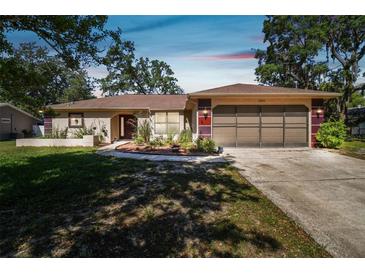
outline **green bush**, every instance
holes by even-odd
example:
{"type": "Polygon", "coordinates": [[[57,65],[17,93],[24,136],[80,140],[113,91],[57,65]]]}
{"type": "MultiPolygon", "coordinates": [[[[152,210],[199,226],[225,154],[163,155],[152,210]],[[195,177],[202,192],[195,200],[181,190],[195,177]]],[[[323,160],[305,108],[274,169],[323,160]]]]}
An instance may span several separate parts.
{"type": "Polygon", "coordinates": [[[208,138],[198,138],[196,141],[196,147],[197,151],[209,153],[211,153],[215,152],[215,149],[216,145],[214,141],[212,139],[208,138]]]}
{"type": "Polygon", "coordinates": [[[193,150],[197,147],[196,146],[193,142],[185,142],[187,143],[182,143],[180,144],[181,148],[188,150],[193,150]]]}
{"type": "Polygon", "coordinates": [[[147,144],[148,142],[149,144],[152,132],[152,129],[149,121],[146,119],[147,120],[142,120],[144,121],[140,123],[137,128],[137,134],[139,137],[139,138],[143,139],[143,142],[147,144]]]}
{"type": "Polygon", "coordinates": [[[340,121],[330,121],[322,123],[316,135],[316,138],[322,147],[329,148],[336,148],[340,147],[345,140],[346,136],[346,127],[343,121],[339,120],[340,121]]]}
{"type": "Polygon", "coordinates": [[[66,129],[61,130],[58,128],[56,127],[52,129],[52,133],[51,134],[47,134],[43,137],[46,139],[66,139],[68,134],[68,127],[64,128],[66,129]]]}
{"type": "Polygon", "coordinates": [[[143,137],[137,134],[136,133],[133,137],[133,140],[135,144],[140,145],[144,143],[144,141],[143,137]]]}
{"type": "Polygon", "coordinates": [[[88,127],[81,127],[83,128],[79,128],[74,131],[73,136],[76,138],[83,138],[84,135],[94,135],[94,131],[92,127],[86,128],[88,127]]]}
{"type": "Polygon", "coordinates": [[[155,138],[152,140],[151,140],[149,144],[153,147],[160,147],[166,144],[165,143],[165,142],[163,138],[161,137],[157,137],[155,138]]]}
{"type": "Polygon", "coordinates": [[[179,136],[179,143],[182,144],[191,143],[192,141],[192,133],[190,129],[186,129],[182,131],[181,132],[179,136]]]}
{"type": "Polygon", "coordinates": [[[167,134],[166,143],[166,144],[170,145],[174,145],[177,144],[177,141],[175,141],[175,136],[176,134],[172,132],[170,132],[167,134]]]}

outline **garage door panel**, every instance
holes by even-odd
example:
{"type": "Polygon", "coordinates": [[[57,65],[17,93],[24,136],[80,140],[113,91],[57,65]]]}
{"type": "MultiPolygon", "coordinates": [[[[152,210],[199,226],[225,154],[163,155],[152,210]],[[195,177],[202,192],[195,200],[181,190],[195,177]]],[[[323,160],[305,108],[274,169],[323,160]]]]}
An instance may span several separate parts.
{"type": "Polygon", "coordinates": [[[218,124],[230,124],[234,125],[236,124],[236,120],[235,117],[227,117],[222,116],[218,117],[213,117],[213,123],[218,124]]]}
{"type": "Polygon", "coordinates": [[[213,127],[213,138],[217,145],[221,146],[232,147],[236,146],[236,127],[213,127]]]}
{"type": "Polygon", "coordinates": [[[262,128],[283,128],[283,123],[272,123],[270,124],[262,124],[262,128]]]}
{"type": "Polygon", "coordinates": [[[285,141],[285,146],[307,146],[307,123],[308,109],[304,106],[240,106],[217,106],[213,111],[213,137],[218,145],[227,146],[245,146],[252,147],[260,145],[264,147],[282,147],[285,141]]]}
{"type": "Polygon", "coordinates": [[[306,124],[307,122],[307,118],[306,116],[302,117],[304,116],[300,117],[290,117],[286,116],[285,118],[285,122],[288,124],[293,123],[302,123],[306,124]]]}
{"type": "Polygon", "coordinates": [[[259,146],[259,128],[237,128],[237,146],[259,146]]]}
{"type": "Polygon", "coordinates": [[[284,107],[282,106],[261,106],[262,116],[271,116],[276,115],[274,116],[282,115],[284,111],[284,107]]]}
{"type": "Polygon", "coordinates": [[[307,123],[294,123],[292,124],[287,124],[286,123],[285,128],[303,128],[305,129],[307,125],[305,124],[307,123]]]}
{"type": "Polygon", "coordinates": [[[298,115],[296,116],[306,115],[307,111],[308,113],[308,108],[306,106],[302,105],[287,105],[289,106],[285,106],[285,110],[288,115],[298,115]]]}
{"type": "Polygon", "coordinates": [[[282,145],[283,143],[283,129],[281,128],[262,128],[261,131],[261,135],[262,133],[261,139],[262,145],[268,145],[275,144],[282,145]]]}
{"type": "Polygon", "coordinates": [[[293,145],[298,144],[298,145],[302,144],[306,144],[307,142],[306,129],[304,128],[300,129],[296,128],[292,128],[290,129],[286,129],[285,134],[285,143],[288,145],[293,145]]]}
{"type": "Polygon", "coordinates": [[[257,126],[259,125],[260,121],[260,120],[259,116],[255,117],[237,117],[237,123],[240,124],[257,124],[257,126]]]}
{"type": "Polygon", "coordinates": [[[283,117],[262,117],[262,120],[261,120],[263,124],[279,123],[283,123],[283,117]]]}
{"type": "Polygon", "coordinates": [[[218,106],[214,108],[214,112],[216,116],[226,116],[235,115],[236,110],[235,106],[218,106]]]}

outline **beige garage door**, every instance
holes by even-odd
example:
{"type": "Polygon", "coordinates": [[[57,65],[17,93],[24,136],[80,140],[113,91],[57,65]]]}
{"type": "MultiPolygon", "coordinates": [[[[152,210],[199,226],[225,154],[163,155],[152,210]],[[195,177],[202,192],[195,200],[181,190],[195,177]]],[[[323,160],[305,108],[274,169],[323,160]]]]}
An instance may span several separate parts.
{"type": "Polygon", "coordinates": [[[308,142],[308,120],[308,109],[304,106],[216,106],[213,111],[213,138],[218,145],[229,147],[282,147],[307,146],[308,142]]]}

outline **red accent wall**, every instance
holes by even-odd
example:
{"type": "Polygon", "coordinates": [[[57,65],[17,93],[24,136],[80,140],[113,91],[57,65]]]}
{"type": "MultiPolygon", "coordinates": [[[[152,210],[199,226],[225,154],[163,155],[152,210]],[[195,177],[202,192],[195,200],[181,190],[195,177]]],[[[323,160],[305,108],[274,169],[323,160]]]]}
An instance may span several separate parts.
{"type": "Polygon", "coordinates": [[[212,119],[211,110],[211,100],[209,99],[199,99],[198,102],[198,136],[200,137],[211,138],[211,131],[212,133],[211,126],[212,119]],[[208,113],[205,117],[203,113],[205,109],[208,113]]]}
{"type": "Polygon", "coordinates": [[[315,147],[317,143],[316,136],[316,134],[320,126],[320,125],[324,120],[324,113],[323,100],[321,99],[312,99],[311,119],[311,147],[315,147]],[[321,113],[317,113],[318,108],[319,109],[321,110],[321,113]]]}

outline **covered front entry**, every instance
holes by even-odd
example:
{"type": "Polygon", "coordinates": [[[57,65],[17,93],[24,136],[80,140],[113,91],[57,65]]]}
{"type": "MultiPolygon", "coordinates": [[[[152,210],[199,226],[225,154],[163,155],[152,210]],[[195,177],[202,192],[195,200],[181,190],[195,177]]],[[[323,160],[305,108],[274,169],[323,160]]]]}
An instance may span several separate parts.
{"type": "Polygon", "coordinates": [[[212,135],[214,141],[220,146],[233,147],[301,147],[308,146],[308,109],[303,105],[218,105],[213,110],[213,115],[212,126],[213,130],[212,135]]]}
{"type": "Polygon", "coordinates": [[[132,139],[133,137],[133,135],[136,129],[137,122],[137,118],[133,115],[119,115],[119,135],[120,139],[132,139]]]}

